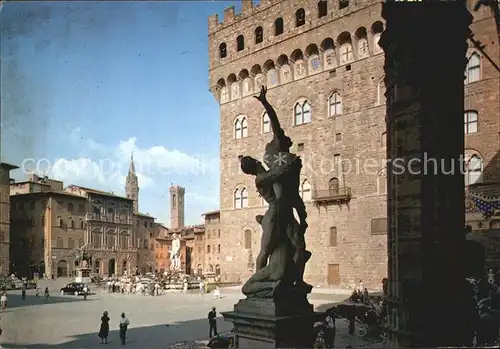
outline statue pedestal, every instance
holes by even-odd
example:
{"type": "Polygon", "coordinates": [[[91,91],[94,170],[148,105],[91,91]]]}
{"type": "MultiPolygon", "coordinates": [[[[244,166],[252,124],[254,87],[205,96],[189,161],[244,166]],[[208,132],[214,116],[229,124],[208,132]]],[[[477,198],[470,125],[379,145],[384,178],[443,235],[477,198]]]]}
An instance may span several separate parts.
{"type": "Polygon", "coordinates": [[[273,299],[244,299],[239,301],[235,306],[233,312],[226,312],[222,313],[226,321],[231,321],[234,325],[235,344],[234,349],[274,348],[312,348],[316,335],[316,331],[313,326],[315,322],[319,321],[325,315],[313,312],[313,307],[304,296],[303,300],[292,301],[288,298],[281,302],[273,299]]]}

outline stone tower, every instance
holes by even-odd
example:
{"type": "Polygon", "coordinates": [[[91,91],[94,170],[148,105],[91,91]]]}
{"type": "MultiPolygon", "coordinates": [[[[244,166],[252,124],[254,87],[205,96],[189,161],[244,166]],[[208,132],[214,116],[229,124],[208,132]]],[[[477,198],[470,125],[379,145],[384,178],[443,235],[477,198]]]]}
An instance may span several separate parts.
{"type": "Polygon", "coordinates": [[[133,201],[133,210],[134,214],[138,214],[138,205],[139,189],[138,178],[135,171],[135,166],[133,157],[133,153],[132,151],[129,169],[126,181],[125,189],[127,198],[132,199],[133,201]]]}
{"type": "Polygon", "coordinates": [[[170,189],[170,228],[175,229],[184,227],[184,202],[185,188],[178,186],[171,186],[170,189]]]}

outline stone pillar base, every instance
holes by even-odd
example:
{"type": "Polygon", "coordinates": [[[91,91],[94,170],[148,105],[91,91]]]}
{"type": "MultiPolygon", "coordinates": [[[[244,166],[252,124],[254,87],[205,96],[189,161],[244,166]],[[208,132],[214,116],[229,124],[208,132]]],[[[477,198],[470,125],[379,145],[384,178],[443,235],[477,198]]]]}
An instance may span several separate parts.
{"type": "Polygon", "coordinates": [[[240,301],[235,306],[235,311],[222,313],[226,321],[231,321],[234,325],[234,348],[237,349],[300,348],[312,348],[316,335],[316,331],[313,326],[315,322],[320,321],[324,315],[323,313],[315,313],[310,303],[304,304],[298,308],[299,304],[290,304],[291,307],[296,306],[296,314],[292,315],[289,311],[283,312],[279,303],[271,299],[245,299],[240,301]],[[286,313],[290,315],[281,315],[286,313]]]}

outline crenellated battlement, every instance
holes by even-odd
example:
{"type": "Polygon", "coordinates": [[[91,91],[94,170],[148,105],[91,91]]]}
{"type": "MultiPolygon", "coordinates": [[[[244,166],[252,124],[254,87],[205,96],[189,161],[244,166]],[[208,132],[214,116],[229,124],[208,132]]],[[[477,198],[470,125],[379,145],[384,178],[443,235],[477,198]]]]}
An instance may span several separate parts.
{"type": "Polygon", "coordinates": [[[169,190],[170,190],[171,193],[177,193],[184,194],[185,192],[185,188],[180,186],[174,185],[172,186],[171,186],[169,190]]]}
{"type": "Polygon", "coordinates": [[[252,15],[258,10],[259,11],[266,7],[284,0],[261,0],[260,3],[254,6],[253,0],[242,0],[242,10],[240,13],[236,13],[234,6],[230,6],[225,8],[223,14],[223,19],[220,23],[218,14],[214,14],[210,16],[208,20],[209,24],[209,34],[213,34],[223,28],[227,25],[252,15]]]}

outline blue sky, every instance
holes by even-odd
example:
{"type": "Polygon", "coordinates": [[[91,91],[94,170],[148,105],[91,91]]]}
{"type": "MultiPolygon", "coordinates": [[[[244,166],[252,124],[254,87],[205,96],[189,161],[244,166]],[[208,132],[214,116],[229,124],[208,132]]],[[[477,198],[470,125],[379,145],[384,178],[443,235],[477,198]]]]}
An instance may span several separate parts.
{"type": "MultiPolygon", "coordinates": [[[[222,19],[223,9],[232,3],[219,1],[203,2],[173,2],[35,2],[7,3],[1,13],[1,161],[22,165],[26,172],[35,169],[33,158],[38,162],[37,170],[69,184],[87,186],[124,195],[124,179],[127,173],[130,155],[133,150],[141,188],[139,206],[140,211],[158,217],[158,221],[169,223],[168,188],[172,183],[186,187],[186,224],[201,223],[201,213],[219,208],[219,107],[209,91],[208,78],[208,16],[217,12],[222,19]]],[[[12,175],[18,181],[27,177],[22,170],[15,170],[12,175]]]]}

